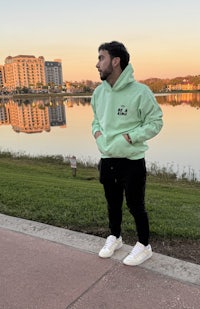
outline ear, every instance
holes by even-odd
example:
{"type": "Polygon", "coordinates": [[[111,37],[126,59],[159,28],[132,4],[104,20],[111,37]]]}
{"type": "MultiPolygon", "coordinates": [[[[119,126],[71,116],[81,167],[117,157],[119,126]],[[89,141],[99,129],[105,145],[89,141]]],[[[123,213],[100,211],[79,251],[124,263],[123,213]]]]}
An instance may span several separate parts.
{"type": "Polygon", "coordinates": [[[112,59],[112,63],[114,67],[118,67],[116,66],[120,65],[120,57],[115,57],[112,59]]]}

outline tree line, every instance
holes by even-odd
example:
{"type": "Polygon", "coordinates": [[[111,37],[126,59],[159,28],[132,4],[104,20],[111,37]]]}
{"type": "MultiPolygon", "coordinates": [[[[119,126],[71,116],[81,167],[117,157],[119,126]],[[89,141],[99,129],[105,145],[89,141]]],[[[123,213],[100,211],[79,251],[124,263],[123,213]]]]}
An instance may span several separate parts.
{"type": "Polygon", "coordinates": [[[151,78],[145,80],[141,80],[139,81],[147,85],[152,91],[156,93],[159,92],[165,92],[169,91],[169,85],[173,85],[186,84],[190,84],[194,86],[194,88],[198,88],[199,91],[200,89],[200,75],[194,76],[192,76],[188,75],[190,76],[181,77],[177,77],[170,79],[151,78]]]}

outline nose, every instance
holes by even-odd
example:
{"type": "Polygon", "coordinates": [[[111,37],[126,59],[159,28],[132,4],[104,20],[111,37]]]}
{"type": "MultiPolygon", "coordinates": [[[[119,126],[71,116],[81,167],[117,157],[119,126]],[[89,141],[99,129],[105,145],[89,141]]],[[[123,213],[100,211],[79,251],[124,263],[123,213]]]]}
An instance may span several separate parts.
{"type": "Polygon", "coordinates": [[[96,65],[97,70],[99,67],[99,60],[96,65]]]}

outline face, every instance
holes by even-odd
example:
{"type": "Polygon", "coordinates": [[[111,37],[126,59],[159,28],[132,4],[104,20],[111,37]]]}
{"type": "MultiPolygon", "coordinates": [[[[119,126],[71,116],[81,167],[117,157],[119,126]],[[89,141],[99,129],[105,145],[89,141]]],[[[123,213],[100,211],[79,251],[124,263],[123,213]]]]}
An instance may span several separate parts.
{"type": "Polygon", "coordinates": [[[98,69],[100,76],[101,80],[108,80],[112,73],[113,73],[113,69],[112,60],[107,50],[100,50],[99,53],[98,59],[98,63],[96,64],[96,68],[98,69]]]}

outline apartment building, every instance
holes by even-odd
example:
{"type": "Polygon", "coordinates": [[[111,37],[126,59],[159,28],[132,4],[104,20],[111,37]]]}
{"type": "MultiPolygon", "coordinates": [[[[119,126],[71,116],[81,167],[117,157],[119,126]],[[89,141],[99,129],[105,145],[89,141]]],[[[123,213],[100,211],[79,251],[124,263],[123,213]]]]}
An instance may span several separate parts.
{"type": "Polygon", "coordinates": [[[200,90],[200,84],[194,84],[183,80],[183,82],[181,83],[173,84],[169,84],[167,87],[169,91],[191,91],[200,90]]]}
{"type": "Polygon", "coordinates": [[[0,91],[4,86],[5,81],[4,74],[4,68],[1,64],[0,67],[0,91]]]}
{"type": "Polygon", "coordinates": [[[10,91],[11,91],[19,87],[20,88],[26,87],[35,89],[40,87],[46,84],[45,80],[45,76],[44,63],[45,62],[44,57],[41,56],[37,58],[31,55],[19,55],[14,57],[8,56],[5,60],[4,70],[5,76],[5,81],[4,86],[10,91]]]}
{"type": "Polygon", "coordinates": [[[60,59],[56,59],[53,61],[45,61],[45,72],[46,84],[49,85],[58,86],[62,86],[63,84],[63,77],[62,68],[62,64],[60,59]]]}

